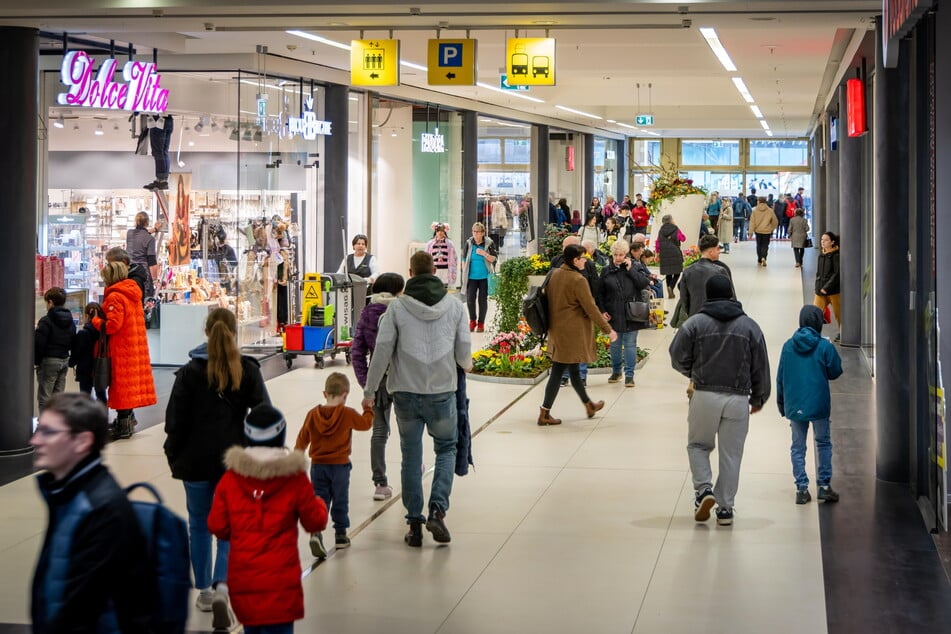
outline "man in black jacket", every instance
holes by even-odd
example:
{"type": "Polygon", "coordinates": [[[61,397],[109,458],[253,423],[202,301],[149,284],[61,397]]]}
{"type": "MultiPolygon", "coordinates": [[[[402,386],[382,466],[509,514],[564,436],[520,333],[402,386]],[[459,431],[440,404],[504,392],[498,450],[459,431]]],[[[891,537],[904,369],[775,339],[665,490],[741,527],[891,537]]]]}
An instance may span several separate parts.
{"type": "Polygon", "coordinates": [[[688,319],[676,334],[669,348],[672,367],[690,379],[688,418],[688,455],[695,493],[695,520],[709,520],[711,508],[716,505],[717,525],[732,525],[734,500],[738,485],[740,467],[751,414],[760,411],[770,394],[771,384],[767,350],[763,333],[755,322],[743,312],[741,304],[735,300],[731,280],[724,275],[715,275],[706,282],[706,299],[699,313],[688,319]],[[718,444],[719,472],[715,487],[712,481],[710,454],[718,444]]]}
{"type": "Polygon", "coordinates": [[[719,260],[721,249],[718,237],[714,235],[703,235],[699,242],[699,248],[701,252],[701,258],[684,269],[679,285],[680,299],[688,317],[692,316],[700,311],[706,299],[705,287],[707,280],[716,275],[723,275],[732,280],[731,271],[727,265],[719,260]]]}
{"type": "Polygon", "coordinates": [[[52,287],[43,294],[48,313],[40,319],[34,332],[34,361],[37,384],[37,396],[38,412],[42,412],[51,395],[65,391],[65,382],[68,371],[68,362],[73,338],[77,332],[71,312],[65,307],[66,297],[64,289],[57,287],[52,287]]]}
{"type": "Polygon", "coordinates": [[[102,462],[101,452],[108,438],[107,412],[102,406],[83,393],[61,393],[49,399],[31,439],[36,467],[46,471],[37,477],[40,490],[49,508],[49,524],[33,578],[31,608],[34,634],[51,634],[63,632],[120,632],[124,634],[148,634],[152,632],[157,589],[156,580],[149,566],[146,542],[129,500],[102,462]]]}

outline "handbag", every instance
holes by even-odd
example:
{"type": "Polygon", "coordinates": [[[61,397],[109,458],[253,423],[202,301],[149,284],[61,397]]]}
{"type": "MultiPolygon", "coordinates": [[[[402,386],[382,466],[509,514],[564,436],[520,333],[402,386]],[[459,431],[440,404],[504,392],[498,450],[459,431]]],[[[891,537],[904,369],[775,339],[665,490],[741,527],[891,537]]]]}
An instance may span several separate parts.
{"type": "Polygon", "coordinates": [[[650,317],[650,308],[649,303],[641,301],[630,301],[625,303],[625,307],[627,314],[627,320],[640,323],[649,323],[650,317]]]}
{"type": "Polygon", "coordinates": [[[100,340],[94,364],[93,373],[93,385],[96,391],[104,391],[110,386],[111,378],[111,362],[108,351],[108,337],[103,326],[100,332],[100,340]]]}
{"type": "Polygon", "coordinates": [[[808,237],[807,237],[804,243],[804,248],[813,248],[814,244],[812,238],[808,237]]]}

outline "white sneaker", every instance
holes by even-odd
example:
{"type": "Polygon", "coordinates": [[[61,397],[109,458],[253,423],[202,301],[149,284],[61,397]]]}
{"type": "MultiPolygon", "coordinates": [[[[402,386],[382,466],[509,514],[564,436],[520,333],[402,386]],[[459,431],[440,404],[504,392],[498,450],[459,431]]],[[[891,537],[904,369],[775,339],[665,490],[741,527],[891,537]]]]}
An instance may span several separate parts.
{"type": "Polygon", "coordinates": [[[391,487],[387,485],[376,485],[375,490],[373,496],[373,500],[380,501],[385,500],[391,498],[393,492],[391,487]]]}
{"type": "Polygon", "coordinates": [[[215,591],[211,588],[201,589],[196,601],[196,608],[202,612],[211,612],[215,591]]]}
{"type": "Polygon", "coordinates": [[[215,632],[229,632],[236,626],[236,619],[231,609],[228,595],[226,587],[220,587],[213,592],[212,609],[212,626],[215,632]]]}

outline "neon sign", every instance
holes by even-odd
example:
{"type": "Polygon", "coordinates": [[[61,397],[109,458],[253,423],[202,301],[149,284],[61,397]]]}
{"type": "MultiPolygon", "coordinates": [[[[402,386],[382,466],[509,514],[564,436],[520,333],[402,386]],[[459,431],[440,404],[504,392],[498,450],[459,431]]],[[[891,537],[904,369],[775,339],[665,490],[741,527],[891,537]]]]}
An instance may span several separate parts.
{"type": "Polygon", "coordinates": [[[115,81],[118,62],[115,58],[104,60],[97,73],[93,72],[94,60],[84,51],[71,51],[64,56],[61,68],[61,82],[68,88],[67,92],[58,94],[57,100],[60,105],[153,113],[163,113],[167,111],[169,91],[161,87],[161,77],[153,62],[129,61],[123,66],[122,77],[126,83],[122,84],[115,81]]]}

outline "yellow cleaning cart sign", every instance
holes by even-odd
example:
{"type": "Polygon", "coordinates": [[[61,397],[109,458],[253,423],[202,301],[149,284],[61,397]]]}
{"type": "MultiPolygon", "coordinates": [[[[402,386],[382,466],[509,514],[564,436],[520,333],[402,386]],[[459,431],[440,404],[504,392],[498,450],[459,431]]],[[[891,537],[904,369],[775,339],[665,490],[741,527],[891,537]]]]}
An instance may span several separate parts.
{"type": "Polygon", "coordinates": [[[536,85],[551,86],[555,85],[555,38],[508,38],[506,48],[506,64],[507,82],[511,85],[536,85]]]}
{"type": "Polygon", "coordinates": [[[322,306],[323,302],[323,296],[321,290],[320,274],[314,273],[307,273],[302,283],[301,304],[302,310],[301,319],[301,323],[305,325],[309,325],[310,314],[312,306],[322,306]]]}
{"type": "Polygon", "coordinates": [[[378,40],[351,40],[351,84],[361,86],[390,86],[399,84],[400,52],[400,41],[393,39],[382,39],[378,40]]]}
{"type": "Polygon", "coordinates": [[[475,85],[476,49],[477,41],[473,39],[429,39],[428,44],[428,85],[475,85]]]}

